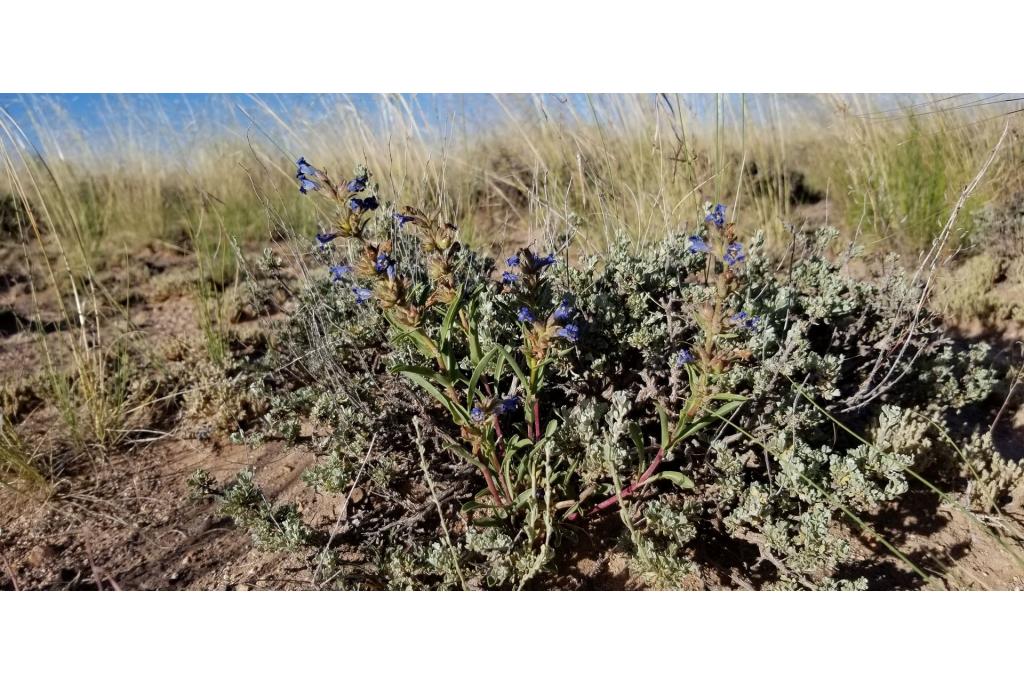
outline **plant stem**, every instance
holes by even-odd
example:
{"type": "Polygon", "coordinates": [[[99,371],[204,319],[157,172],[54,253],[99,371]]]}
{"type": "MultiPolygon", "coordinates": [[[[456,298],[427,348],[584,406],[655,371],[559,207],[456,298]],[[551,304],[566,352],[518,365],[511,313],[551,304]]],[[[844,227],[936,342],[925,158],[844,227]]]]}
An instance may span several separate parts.
{"type": "Polygon", "coordinates": [[[490,474],[486,468],[481,467],[481,471],[489,491],[492,497],[498,506],[502,507],[507,506],[499,493],[490,474]]]}
{"type": "MultiPolygon", "coordinates": [[[[586,516],[590,516],[610,507],[634,493],[638,489],[653,475],[663,458],[665,453],[664,447],[660,447],[653,461],[639,478],[633,484],[626,487],[617,494],[610,497],[601,502],[587,512],[586,516]]],[[[578,517],[578,513],[573,513],[566,519],[572,521],[578,517]]]]}
{"type": "Polygon", "coordinates": [[[534,423],[534,427],[533,431],[535,440],[539,440],[541,435],[540,424],[540,404],[539,400],[535,400],[533,407],[534,423]]]}

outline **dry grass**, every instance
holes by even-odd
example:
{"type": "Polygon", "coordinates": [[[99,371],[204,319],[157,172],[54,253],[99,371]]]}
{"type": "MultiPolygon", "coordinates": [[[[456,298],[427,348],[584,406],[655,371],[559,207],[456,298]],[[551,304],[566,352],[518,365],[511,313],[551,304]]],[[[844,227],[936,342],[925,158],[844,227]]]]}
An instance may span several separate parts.
{"type": "MultiPolygon", "coordinates": [[[[267,220],[256,193],[273,202],[288,223],[311,226],[315,218],[295,191],[292,161],[301,154],[341,174],[364,162],[393,195],[412,203],[444,206],[468,235],[484,239],[509,231],[528,235],[543,214],[579,218],[582,243],[597,250],[622,234],[640,243],[699,220],[704,200],[725,202],[739,218],[781,238],[786,224],[801,219],[800,204],[827,198],[828,220],[851,233],[861,230],[914,251],[939,231],[949,208],[997,139],[1009,104],[972,96],[939,98],[924,108],[874,96],[809,96],[705,97],[701,109],[680,96],[579,96],[563,102],[554,97],[494,96],[487,125],[473,128],[469,114],[431,126],[414,99],[380,95],[371,114],[343,96],[324,99],[321,115],[257,98],[223,102],[223,119],[234,122],[218,131],[197,133],[201,120],[183,125],[153,103],[135,118],[127,101],[114,101],[107,135],[89,137],[56,103],[34,99],[28,119],[41,134],[39,150],[22,156],[24,167],[47,165],[29,199],[63,208],[54,224],[78,227],[84,257],[93,261],[144,241],[190,242],[190,231],[203,217],[244,240],[267,238],[267,220]]],[[[1014,131],[1009,147],[965,212],[961,228],[970,229],[974,210],[1020,186],[1021,141],[1014,131]]]]}

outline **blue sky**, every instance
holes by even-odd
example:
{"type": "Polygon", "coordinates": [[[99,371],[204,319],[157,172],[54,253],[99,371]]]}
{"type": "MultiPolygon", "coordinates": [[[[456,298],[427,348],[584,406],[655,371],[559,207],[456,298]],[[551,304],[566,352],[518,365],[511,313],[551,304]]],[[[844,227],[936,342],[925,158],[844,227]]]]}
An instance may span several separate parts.
{"type": "MultiPolygon", "coordinates": [[[[264,115],[257,103],[257,98],[283,117],[300,116],[310,122],[337,109],[339,103],[350,104],[371,123],[379,112],[382,96],[375,94],[330,95],[310,94],[10,94],[0,93],[0,105],[19,123],[34,142],[38,141],[38,128],[57,133],[67,130],[84,133],[95,140],[102,140],[109,129],[124,130],[125,126],[144,131],[152,127],[164,130],[169,126],[189,134],[201,135],[244,131],[250,124],[249,115],[258,120],[264,115]]],[[[402,95],[425,130],[442,130],[453,121],[462,129],[485,128],[502,117],[502,109],[491,94],[416,94],[402,95]]],[[[588,119],[593,115],[587,96],[575,94],[541,96],[552,111],[577,114],[588,119]]],[[[714,95],[687,95],[686,99],[693,113],[699,116],[714,109],[714,95]]],[[[530,96],[507,96],[507,102],[530,96]]],[[[600,94],[591,98],[600,101],[600,94]]]]}
{"type": "MultiPolygon", "coordinates": [[[[371,122],[379,111],[380,94],[331,95],[311,94],[31,94],[0,94],[0,104],[26,131],[31,138],[37,139],[37,127],[59,132],[63,128],[70,128],[91,135],[101,135],[111,126],[120,130],[126,125],[146,128],[152,124],[167,125],[200,134],[242,130],[250,124],[247,116],[261,117],[256,97],[286,117],[291,114],[315,121],[317,116],[326,116],[341,103],[350,104],[371,122]]],[[[453,118],[475,125],[485,126],[500,110],[492,96],[485,94],[417,94],[403,96],[425,129],[437,129],[453,118]]],[[[580,96],[566,96],[571,102],[580,96]]]]}
{"type": "MultiPolygon", "coordinates": [[[[263,109],[262,102],[284,120],[299,119],[315,125],[317,118],[336,114],[339,106],[354,108],[371,125],[377,120],[383,96],[376,94],[121,94],[0,94],[0,106],[14,118],[34,143],[38,143],[39,128],[59,135],[66,131],[86,134],[94,146],[102,149],[109,143],[116,149],[117,135],[108,135],[111,129],[119,132],[130,131],[142,138],[152,129],[154,147],[166,144],[158,132],[173,130],[178,141],[222,135],[237,135],[251,128],[253,122],[273,128],[272,116],[263,109]]],[[[408,94],[402,96],[425,132],[443,131],[452,124],[465,131],[483,130],[505,116],[493,95],[487,94],[408,94]]],[[[600,103],[602,95],[549,94],[539,96],[553,115],[575,114],[586,121],[593,117],[592,102],[600,103]]],[[[827,111],[821,100],[811,95],[746,95],[747,116],[753,120],[779,102],[827,111]]],[[[688,94],[682,97],[691,116],[699,120],[714,121],[715,94],[688,94]]],[[[873,108],[895,103],[926,102],[929,96],[883,96],[872,100],[873,108]]],[[[971,102],[979,96],[965,95],[942,99],[941,106],[962,102],[971,102]]],[[[739,109],[740,95],[725,95],[725,101],[735,114],[739,109]]],[[[530,96],[502,96],[504,102],[529,102],[530,96]]]]}

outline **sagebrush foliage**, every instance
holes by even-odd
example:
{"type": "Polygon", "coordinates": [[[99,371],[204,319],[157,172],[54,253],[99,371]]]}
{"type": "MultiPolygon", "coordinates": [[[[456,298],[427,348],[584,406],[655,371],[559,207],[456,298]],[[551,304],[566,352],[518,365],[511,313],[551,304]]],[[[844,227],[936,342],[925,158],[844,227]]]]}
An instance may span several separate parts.
{"type": "MultiPolygon", "coordinates": [[[[457,227],[413,208],[383,210],[367,171],[340,183],[301,159],[298,176],[302,192],[323,197],[325,222],[312,257],[323,268],[296,296],[261,387],[269,399],[264,431],[295,441],[309,424],[312,444],[321,458],[304,476],[310,487],[338,494],[368,482],[385,512],[405,498],[421,508],[342,535],[345,542],[365,551],[383,587],[518,587],[553,577],[582,534],[591,535],[608,515],[619,510],[624,533],[606,542],[629,555],[634,575],[650,587],[680,587],[685,577],[725,568],[760,587],[858,588],[866,585],[843,566],[850,559],[850,515],[862,515],[907,493],[911,471],[951,486],[970,481],[978,497],[998,507],[1021,477],[982,435],[971,437],[965,413],[985,400],[998,382],[983,345],[958,345],[918,303],[922,291],[892,258],[878,283],[855,280],[844,270],[850,254],[830,259],[836,233],[827,229],[795,242],[782,262],[764,255],[758,235],[743,244],[740,228],[727,223],[724,206],[709,206],[704,226],[694,234],[675,234],[638,252],[621,243],[601,255],[566,264],[562,256],[523,249],[507,259],[507,268],[459,243],[457,227]],[[414,416],[428,428],[426,453],[452,501],[425,496],[412,426],[414,416]],[[403,524],[437,518],[434,506],[443,508],[455,540],[403,524]]],[[[222,495],[226,505],[265,544],[296,546],[311,536],[291,510],[276,513],[252,495],[252,477],[245,474],[222,495]]]]}

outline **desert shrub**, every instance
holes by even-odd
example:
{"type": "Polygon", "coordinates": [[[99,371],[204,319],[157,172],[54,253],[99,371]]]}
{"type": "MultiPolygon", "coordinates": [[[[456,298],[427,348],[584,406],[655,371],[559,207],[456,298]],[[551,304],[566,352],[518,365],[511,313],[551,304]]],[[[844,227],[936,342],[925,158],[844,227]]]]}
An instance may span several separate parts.
{"type": "MultiPolygon", "coordinates": [[[[919,306],[921,289],[891,257],[880,284],[855,281],[826,255],[836,233],[826,230],[803,240],[784,270],[763,254],[761,236],[742,236],[721,205],[707,205],[704,225],[692,235],[674,234],[639,251],[619,242],[606,253],[568,264],[562,255],[523,247],[500,264],[460,243],[457,228],[437,214],[382,204],[366,169],[341,182],[300,159],[297,176],[301,191],[315,198],[323,222],[312,255],[323,270],[299,293],[270,365],[289,369],[271,376],[273,405],[266,419],[267,430],[294,441],[306,423],[320,461],[304,475],[309,486],[335,493],[350,492],[368,468],[384,501],[399,501],[436,469],[459,497],[458,513],[423,495],[423,511],[450,519],[443,539],[436,531],[397,539],[386,515],[360,531],[348,525],[342,538],[365,550],[385,587],[519,587],[551,578],[583,531],[627,552],[635,575],[652,587],[679,587],[686,576],[714,567],[764,587],[861,588],[866,582],[842,570],[850,555],[851,530],[871,530],[863,518],[911,488],[908,473],[949,485],[975,479],[986,497],[1002,498],[1019,478],[986,442],[960,459],[936,456],[937,435],[972,441],[964,413],[987,398],[997,381],[984,345],[964,346],[946,338],[933,316],[919,306]],[[621,531],[601,538],[605,518],[619,511],[621,531]],[[416,470],[415,452],[430,456],[416,470]]],[[[234,517],[249,525],[267,518],[239,515],[246,498],[234,498],[234,517]]]]}

